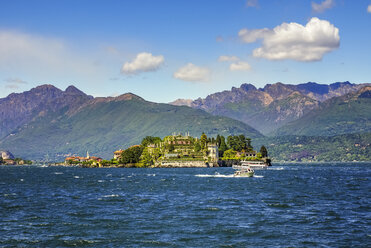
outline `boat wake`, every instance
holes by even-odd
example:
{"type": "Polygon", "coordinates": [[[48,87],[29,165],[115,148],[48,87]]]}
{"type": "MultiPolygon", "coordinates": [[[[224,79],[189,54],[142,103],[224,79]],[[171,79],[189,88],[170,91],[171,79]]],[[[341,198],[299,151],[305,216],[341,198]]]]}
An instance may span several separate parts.
{"type": "Polygon", "coordinates": [[[234,177],[234,176],[233,174],[229,175],[213,174],[198,174],[194,176],[199,177],[220,177],[225,178],[234,177]]]}
{"type": "MultiPolygon", "coordinates": [[[[243,178],[247,177],[246,178],[249,176],[236,176],[232,174],[228,175],[216,174],[198,174],[194,176],[199,177],[206,177],[223,178],[239,178],[243,177],[243,178]]],[[[257,175],[252,176],[258,178],[262,178],[265,176],[257,175]]]]}
{"type": "Polygon", "coordinates": [[[284,170],[284,167],[270,167],[272,168],[268,168],[268,170],[284,170]]]}

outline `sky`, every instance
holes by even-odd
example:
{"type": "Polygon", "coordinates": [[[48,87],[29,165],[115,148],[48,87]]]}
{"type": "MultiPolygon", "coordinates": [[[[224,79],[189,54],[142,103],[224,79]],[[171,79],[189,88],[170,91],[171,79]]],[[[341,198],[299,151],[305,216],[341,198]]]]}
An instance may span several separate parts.
{"type": "Polygon", "coordinates": [[[371,83],[371,0],[227,0],[200,1],[196,0],[104,0],[65,0],[61,1],[37,0],[1,0],[0,5],[0,99],[14,92],[22,92],[43,84],[52,84],[63,90],[71,84],[92,96],[115,96],[128,92],[134,93],[150,101],[166,103],[179,98],[194,99],[239,86],[243,83],[251,83],[258,88],[278,82],[289,84],[312,82],[327,84],[346,81],[353,83],[371,83]]]}

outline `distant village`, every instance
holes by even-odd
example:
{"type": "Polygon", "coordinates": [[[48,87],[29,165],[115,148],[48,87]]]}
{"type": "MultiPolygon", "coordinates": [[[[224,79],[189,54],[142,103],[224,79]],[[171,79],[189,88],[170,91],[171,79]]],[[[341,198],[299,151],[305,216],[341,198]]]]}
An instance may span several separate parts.
{"type": "Polygon", "coordinates": [[[209,167],[230,166],[237,161],[246,160],[268,160],[268,154],[266,148],[262,146],[259,152],[255,151],[251,145],[251,140],[243,135],[225,137],[220,135],[215,138],[209,138],[203,133],[200,138],[190,136],[189,133],[184,134],[174,133],[163,138],[148,136],[143,139],[140,145],[135,145],[125,149],[120,149],[113,152],[113,158],[110,160],[104,160],[100,157],[92,156],[87,152],[86,157],[74,156],[65,158],[65,165],[79,165],[85,167],[209,167]]]}

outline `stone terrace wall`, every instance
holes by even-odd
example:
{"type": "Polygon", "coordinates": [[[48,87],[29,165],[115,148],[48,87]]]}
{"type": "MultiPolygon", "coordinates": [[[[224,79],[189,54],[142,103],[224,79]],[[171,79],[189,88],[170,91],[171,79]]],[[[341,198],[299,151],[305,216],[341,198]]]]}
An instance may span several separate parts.
{"type": "Polygon", "coordinates": [[[206,163],[203,161],[165,161],[167,162],[162,162],[157,165],[159,167],[177,168],[180,167],[186,168],[195,167],[207,167],[206,163]]]}

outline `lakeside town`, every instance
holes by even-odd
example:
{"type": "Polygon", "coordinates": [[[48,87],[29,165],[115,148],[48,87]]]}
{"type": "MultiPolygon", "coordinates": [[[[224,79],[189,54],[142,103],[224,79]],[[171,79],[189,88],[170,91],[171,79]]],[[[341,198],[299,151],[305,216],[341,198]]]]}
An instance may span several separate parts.
{"type": "Polygon", "coordinates": [[[126,149],[120,149],[113,152],[113,158],[110,160],[105,160],[99,157],[91,156],[88,151],[85,157],[75,156],[71,156],[66,158],[64,163],[58,165],[91,167],[212,167],[231,166],[241,161],[262,161],[268,164],[270,163],[267,150],[263,145],[258,152],[251,147],[251,139],[242,135],[225,137],[218,134],[216,138],[209,138],[203,133],[200,138],[190,136],[189,133],[184,134],[174,133],[163,138],[149,136],[145,137],[139,145],[134,145],[126,149]]]}

